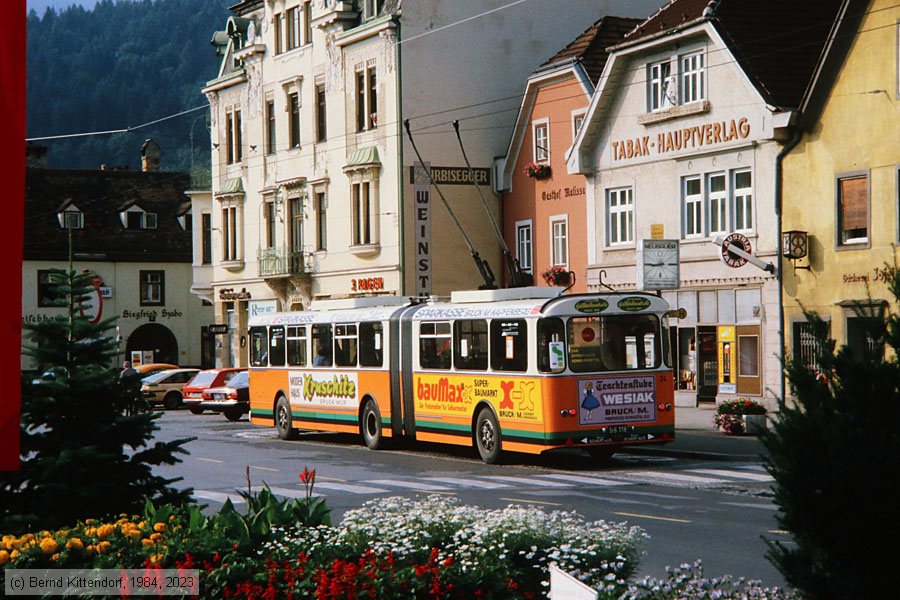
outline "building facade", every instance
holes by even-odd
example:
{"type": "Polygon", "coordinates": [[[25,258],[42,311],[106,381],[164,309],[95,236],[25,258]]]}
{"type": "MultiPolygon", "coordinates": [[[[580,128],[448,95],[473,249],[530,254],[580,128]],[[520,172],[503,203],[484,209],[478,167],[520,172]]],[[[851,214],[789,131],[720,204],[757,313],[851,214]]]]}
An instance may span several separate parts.
{"type": "MultiPolygon", "coordinates": [[[[687,317],[671,321],[671,347],[677,378],[676,401],[683,406],[741,396],[759,398],[773,407],[781,391],[780,288],[777,275],[779,240],[775,201],[775,164],[828,35],[831,21],[796,29],[800,8],[775,2],[747,3],[673,0],[624,38],[611,52],[569,162],[570,170],[587,176],[588,278],[593,289],[657,289],[675,307],[685,308],[687,317]],[[724,250],[732,240],[755,257],[758,267],[724,250]]],[[[820,7],[833,16],[837,1],[820,7]]]]}
{"type": "MultiPolygon", "coordinates": [[[[164,362],[188,366],[212,366],[214,345],[207,326],[213,322],[213,308],[189,292],[192,280],[191,255],[192,214],[183,192],[190,186],[188,174],[158,171],[158,149],[153,141],[146,143],[143,154],[146,171],[48,169],[32,162],[26,170],[25,216],[27,233],[24,245],[22,277],[23,323],[35,322],[65,313],[65,309],[49,306],[47,295],[51,269],[67,269],[71,233],[73,268],[95,273],[96,297],[84,312],[95,321],[116,316],[122,362],[137,352],[141,362],[164,362]]],[[[21,368],[36,368],[23,354],[21,368]]],[[[31,155],[44,150],[30,148],[31,155]]]]}
{"type": "Polygon", "coordinates": [[[795,241],[806,240],[802,247],[785,247],[784,280],[785,342],[792,357],[814,367],[816,346],[802,309],[813,311],[829,323],[832,338],[861,357],[870,341],[865,334],[857,310],[878,309],[894,303],[885,279],[885,265],[896,265],[900,226],[900,31],[900,7],[886,0],[848,2],[838,34],[804,106],[803,131],[798,143],[784,159],[784,232],[793,232],[795,241]]]}
{"type": "Polygon", "coordinates": [[[543,276],[550,268],[558,266],[574,274],[574,281],[563,281],[574,292],[587,292],[587,236],[584,175],[567,173],[566,160],[606,61],[606,48],[621,42],[624,36],[641,21],[637,19],[608,16],[597,21],[581,35],[537,69],[528,79],[507,155],[497,163],[497,187],[501,194],[504,239],[522,270],[532,274],[536,285],[548,285],[543,276]]]}
{"type": "Polygon", "coordinates": [[[212,192],[207,211],[195,218],[195,239],[208,240],[210,262],[197,265],[195,290],[214,300],[217,324],[228,328],[217,341],[217,365],[246,365],[246,323],[251,313],[305,308],[311,300],[366,295],[433,295],[483,284],[474,262],[463,257],[472,249],[499,270],[500,242],[488,222],[474,183],[478,183],[493,218],[499,222],[499,200],[491,191],[492,160],[504,152],[510,133],[495,126],[496,113],[516,109],[507,105],[530,70],[615,4],[626,13],[646,13],[655,2],[576,2],[548,29],[543,21],[553,2],[537,2],[548,11],[512,9],[497,12],[489,1],[462,3],[439,0],[404,4],[394,1],[245,0],[232,7],[234,14],[211,41],[222,59],[219,74],[203,88],[212,108],[212,192]],[[457,121],[473,171],[467,170],[451,123],[457,121]],[[415,170],[417,149],[431,171],[415,170]],[[455,227],[448,205],[460,223],[466,237],[455,227]],[[407,138],[404,123],[408,120],[415,145],[407,138]]]}

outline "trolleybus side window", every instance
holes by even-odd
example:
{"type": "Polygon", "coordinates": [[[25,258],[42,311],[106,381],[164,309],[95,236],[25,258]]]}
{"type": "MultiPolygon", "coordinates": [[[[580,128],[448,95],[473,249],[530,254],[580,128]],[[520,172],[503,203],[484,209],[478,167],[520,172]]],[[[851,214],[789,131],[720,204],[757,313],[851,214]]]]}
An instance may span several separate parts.
{"type": "Polygon", "coordinates": [[[357,363],[357,326],[354,324],[335,325],[335,366],[346,367],[355,367],[357,363]]]}
{"type": "Polygon", "coordinates": [[[538,346],[537,351],[538,367],[541,372],[559,373],[565,369],[565,326],[562,320],[558,318],[553,317],[549,318],[543,318],[538,321],[538,346]]]}
{"type": "Polygon", "coordinates": [[[307,330],[306,326],[289,326],[287,329],[287,363],[291,366],[307,366],[307,330]]]}
{"type": "Polygon", "coordinates": [[[574,317],[569,320],[568,327],[569,359],[570,368],[576,372],[609,371],[656,368],[660,365],[660,346],[659,323],[655,315],[616,315],[597,317],[574,317]]]}
{"type": "Polygon", "coordinates": [[[427,369],[450,369],[452,364],[451,357],[451,327],[449,322],[421,322],[420,327],[420,367],[427,369]]]}
{"type": "Polygon", "coordinates": [[[488,363],[488,328],[486,320],[462,320],[454,322],[454,363],[457,369],[487,371],[488,363]]]}
{"type": "Polygon", "coordinates": [[[379,367],[383,366],[383,346],[384,342],[383,333],[383,326],[381,322],[359,323],[359,362],[360,366],[371,367],[379,367]]]}
{"type": "Polygon", "coordinates": [[[493,370],[523,372],[527,370],[528,363],[527,322],[523,320],[510,320],[496,319],[491,321],[490,327],[491,353],[491,366],[493,370]]]}
{"type": "Polygon", "coordinates": [[[321,366],[330,367],[332,364],[332,326],[329,324],[316,324],[312,326],[313,356],[313,366],[321,366]]]}
{"type": "Polygon", "coordinates": [[[266,327],[252,327],[250,330],[250,362],[251,366],[268,366],[268,332],[266,327]]]}
{"type": "Polygon", "coordinates": [[[285,343],[285,328],[282,326],[270,327],[270,338],[269,361],[272,366],[285,366],[285,354],[286,350],[285,343]]]}

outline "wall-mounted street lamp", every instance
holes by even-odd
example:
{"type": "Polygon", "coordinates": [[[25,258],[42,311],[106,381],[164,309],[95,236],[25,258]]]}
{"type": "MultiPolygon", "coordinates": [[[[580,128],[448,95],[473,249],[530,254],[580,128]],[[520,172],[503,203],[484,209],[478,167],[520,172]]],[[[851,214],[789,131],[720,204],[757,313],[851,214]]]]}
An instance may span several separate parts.
{"type": "Polygon", "coordinates": [[[808,256],[808,232],[799,230],[790,230],[782,233],[782,253],[785,258],[791,260],[795,271],[798,269],[812,270],[809,264],[805,266],[798,266],[795,262],[808,256]]]}

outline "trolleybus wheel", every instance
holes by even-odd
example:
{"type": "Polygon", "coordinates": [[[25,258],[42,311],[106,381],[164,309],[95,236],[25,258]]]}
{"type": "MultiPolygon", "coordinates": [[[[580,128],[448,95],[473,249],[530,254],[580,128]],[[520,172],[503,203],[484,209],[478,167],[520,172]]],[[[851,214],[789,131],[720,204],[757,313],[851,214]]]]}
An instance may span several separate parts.
{"type": "Polygon", "coordinates": [[[365,404],[362,412],[361,421],[361,428],[363,440],[368,449],[377,450],[383,446],[383,434],[381,418],[374,400],[370,399],[365,404]]]}
{"type": "Polygon", "coordinates": [[[490,464],[496,464],[500,459],[502,442],[500,428],[496,418],[491,410],[484,408],[479,413],[476,420],[475,435],[475,443],[480,456],[485,463],[490,464]]]}
{"type": "Polygon", "coordinates": [[[292,418],[290,404],[284,396],[280,396],[276,402],[275,415],[275,425],[279,439],[285,440],[294,439],[297,435],[297,430],[292,427],[292,418]]]}

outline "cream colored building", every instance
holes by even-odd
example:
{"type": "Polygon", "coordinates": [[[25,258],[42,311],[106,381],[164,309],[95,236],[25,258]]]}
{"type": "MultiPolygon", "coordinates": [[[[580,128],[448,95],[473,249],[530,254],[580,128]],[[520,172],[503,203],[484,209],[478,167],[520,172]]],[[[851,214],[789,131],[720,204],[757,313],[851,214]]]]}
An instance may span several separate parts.
{"type": "Polygon", "coordinates": [[[495,2],[436,0],[402,3],[398,0],[245,0],[232,7],[234,14],[212,40],[221,59],[221,71],[203,90],[210,102],[212,130],[212,196],[194,195],[195,238],[209,246],[209,263],[195,257],[194,292],[214,302],[217,322],[228,330],[217,337],[217,364],[246,364],[246,322],[251,313],[304,308],[312,299],[381,294],[429,295],[476,287],[484,283],[465,243],[427,176],[414,183],[415,154],[402,126],[408,118],[419,151],[478,254],[488,261],[500,282],[500,243],[493,233],[458,146],[452,123],[458,119],[468,155],[494,218],[499,220],[499,203],[491,191],[493,157],[504,154],[510,130],[496,123],[512,123],[522,82],[535,67],[604,14],[645,15],[659,0],[572,1],[563,12],[550,0],[535,0],[527,6],[497,7],[495,2]]]}
{"type": "Polygon", "coordinates": [[[774,198],[776,159],[787,137],[805,85],[812,75],[818,53],[824,46],[828,26],[805,29],[801,46],[782,40],[797,24],[786,15],[800,10],[771,1],[748,3],[704,3],[676,0],[663,7],[613,48],[569,160],[569,170],[587,176],[588,276],[590,289],[634,290],[665,268],[679,275],[660,292],[674,307],[686,308],[687,318],[672,320],[671,348],[677,379],[676,400],[680,406],[744,396],[762,399],[773,408],[781,389],[780,299],[777,272],[779,238],[774,198]],[[723,247],[714,242],[733,235],[765,268],[723,260],[723,247]],[[645,239],[673,240],[678,257],[639,251],[645,239]]]}

